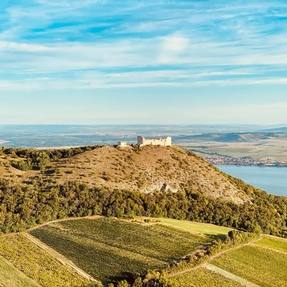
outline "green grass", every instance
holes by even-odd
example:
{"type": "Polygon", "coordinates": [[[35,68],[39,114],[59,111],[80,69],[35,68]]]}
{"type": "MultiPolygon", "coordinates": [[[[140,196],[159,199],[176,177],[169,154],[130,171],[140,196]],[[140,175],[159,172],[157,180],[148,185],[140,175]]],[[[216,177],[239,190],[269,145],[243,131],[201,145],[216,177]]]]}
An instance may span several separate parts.
{"type": "Polygon", "coordinates": [[[183,274],[179,275],[170,279],[170,284],[171,282],[173,287],[241,287],[241,285],[224,277],[213,272],[207,270],[203,268],[202,268],[183,274]]]}
{"type": "Polygon", "coordinates": [[[194,222],[183,220],[178,220],[166,218],[159,218],[155,220],[157,220],[162,224],[169,226],[194,234],[202,235],[203,234],[208,236],[211,235],[223,235],[228,233],[231,229],[226,227],[218,226],[211,224],[202,223],[194,222]]]}
{"type": "Polygon", "coordinates": [[[17,270],[14,266],[5,260],[4,258],[0,257],[0,287],[8,287],[6,286],[13,287],[41,287],[36,282],[29,278],[21,272],[17,270]]]}
{"type": "Polygon", "coordinates": [[[94,220],[89,219],[71,220],[62,222],[42,227],[32,231],[31,234],[35,236],[71,260],[77,265],[88,273],[96,278],[105,282],[111,281],[115,278],[124,278],[129,273],[141,273],[146,270],[164,266],[168,262],[174,259],[179,258],[191,252],[204,242],[206,242],[206,239],[178,229],[168,226],[153,224],[153,225],[134,223],[122,220],[110,218],[101,218],[94,220]]]}
{"type": "MultiPolygon", "coordinates": [[[[88,286],[88,281],[80,277],[67,267],[63,265],[43,250],[31,242],[22,235],[15,235],[0,237],[0,255],[12,264],[19,270],[27,276],[31,278],[36,282],[43,287],[81,287],[88,286]]],[[[22,285],[25,286],[38,286],[30,284],[31,285],[22,285]]],[[[7,287],[11,285],[3,285],[7,287]]],[[[20,287],[21,285],[14,285],[20,287]]]]}
{"type": "Polygon", "coordinates": [[[259,241],[256,242],[256,245],[264,247],[269,248],[280,251],[281,252],[285,252],[287,255],[287,240],[285,239],[276,238],[272,237],[265,237],[259,241]]]}
{"type": "Polygon", "coordinates": [[[282,254],[277,252],[256,246],[245,246],[239,249],[231,251],[212,261],[211,263],[216,265],[226,270],[250,281],[257,284],[262,287],[286,287],[287,277],[287,255],[282,254]]]}

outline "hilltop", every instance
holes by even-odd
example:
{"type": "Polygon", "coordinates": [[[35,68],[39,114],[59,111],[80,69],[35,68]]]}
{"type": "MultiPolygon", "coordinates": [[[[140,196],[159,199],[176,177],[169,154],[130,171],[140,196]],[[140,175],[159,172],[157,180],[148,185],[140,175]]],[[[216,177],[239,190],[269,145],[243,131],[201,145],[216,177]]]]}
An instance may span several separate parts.
{"type": "Polygon", "coordinates": [[[191,187],[213,198],[219,198],[232,201],[237,203],[241,203],[248,200],[248,196],[224,175],[203,159],[191,153],[177,147],[164,147],[146,146],[142,148],[133,147],[121,149],[116,147],[104,146],[77,155],[73,157],[57,161],[54,166],[57,170],[56,181],[60,183],[71,180],[81,181],[91,187],[95,186],[112,190],[126,190],[137,191],[148,193],[159,191],[165,191],[178,192],[191,187]]]}
{"type": "Polygon", "coordinates": [[[131,146],[124,148],[113,146],[96,146],[80,148],[39,150],[31,149],[0,149],[0,230],[4,232],[16,231],[20,229],[25,229],[40,223],[64,217],[93,215],[116,216],[158,216],[192,220],[211,223],[250,231],[261,230],[267,233],[286,236],[287,203],[285,198],[269,195],[241,181],[223,173],[202,158],[190,152],[175,146],[171,147],[145,146],[141,148],[137,146],[131,146]]]}
{"type": "MultiPolygon", "coordinates": [[[[27,163],[27,159],[31,158],[31,151],[23,152],[15,152],[9,155],[1,156],[0,161],[1,177],[14,182],[28,183],[36,179],[51,180],[55,183],[62,184],[68,181],[75,181],[87,184],[90,187],[104,188],[110,190],[122,190],[137,191],[145,193],[150,193],[158,191],[167,191],[176,192],[191,188],[200,192],[211,198],[217,198],[238,203],[247,202],[250,198],[248,194],[236,186],[233,181],[207,162],[202,158],[192,153],[178,147],[165,147],[153,146],[120,148],[112,146],[103,146],[101,147],[95,147],[91,149],[66,158],[54,159],[50,159],[47,155],[45,166],[41,170],[37,170],[27,163]]],[[[53,150],[39,151],[34,151],[34,153],[38,153],[38,157],[46,153],[53,153],[53,150]]]]}

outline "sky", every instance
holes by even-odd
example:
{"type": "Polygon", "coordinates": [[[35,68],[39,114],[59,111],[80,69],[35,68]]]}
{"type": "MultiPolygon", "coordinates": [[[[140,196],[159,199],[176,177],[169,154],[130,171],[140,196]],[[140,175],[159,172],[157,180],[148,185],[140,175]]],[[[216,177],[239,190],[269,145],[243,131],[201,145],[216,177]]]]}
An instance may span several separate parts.
{"type": "Polygon", "coordinates": [[[233,1],[211,0],[27,0],[0,0],[0,123],[22,123],[135,124],[287,124],[287,0],[233,1]]]}

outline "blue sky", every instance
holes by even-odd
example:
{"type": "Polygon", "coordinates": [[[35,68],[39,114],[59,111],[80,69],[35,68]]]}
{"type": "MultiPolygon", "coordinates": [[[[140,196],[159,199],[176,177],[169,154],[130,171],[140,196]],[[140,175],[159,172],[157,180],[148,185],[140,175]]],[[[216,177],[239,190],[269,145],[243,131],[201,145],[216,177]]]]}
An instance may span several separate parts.
{"type": "Polygon", "coordinates": [[[0,0],[0,123],[169,123],[183,124],[202,123],[236,123],[287,124],[287,0],[240,1],[188,0],[121,0],[0,0]]]}

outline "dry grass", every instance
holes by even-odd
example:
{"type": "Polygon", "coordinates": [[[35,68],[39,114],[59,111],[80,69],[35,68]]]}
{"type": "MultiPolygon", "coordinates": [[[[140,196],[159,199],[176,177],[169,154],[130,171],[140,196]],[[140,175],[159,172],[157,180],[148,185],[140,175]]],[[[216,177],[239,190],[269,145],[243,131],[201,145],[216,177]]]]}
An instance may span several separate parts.
{"type": "Polygon", "coordinates": [[[127,190],[138,191],[147,193],[162,190],[169,190],[176,192],[185,188],[191,188],[195,191],[200,191],[213,198],[220,198],[240,203],[249,199],[247,195],[236,187],[232,182],[218,171],[202,158],[188,153],[184,150],[177,147],[163,147],[147,146],[141,149],[135,148],[131,148],[121,149],[109,146],[94,148],[96,149],[82,153],[70,158],[59,160],[50,164],[50,170],[54,170],[58,172],[44,175],[39,171],[19,171],[11,166],[12,161],[20,159],[4,156],[0,157],[0,178],[11,179],[11,182],[27,182],[37,177],[59,184],[69,181],[77,181],[85,183],[91,187],[106,188],[112,190],[127,190]]]}
{"type": "Polygon", "coordinates": [[[135,190],[143,192],[151,192],[164,189],[174,191],[178,191],[182,189],[186,186],[191,186],[196,190],[200,190],[210,196],[216,198],[220,197],[238,202],[241,202],[247,199],[246,195],[240,191],[225,177],[201,158],[196,156],[187,154],[185,151],[175,147],[168,148],[147,146],[139,150],[131,149],[120,149],[112,147],[103,147],[80,154],[72,158],[60,161],[57,165],[61,176],[58,177],[58,182],[62,183],[68,180],[78,180],[86,183],[90,186],[95,186],[102,187],[114,190],[118,189],[135,190]],[[72,169],[73,173],[68,172],[72,169]]]}

